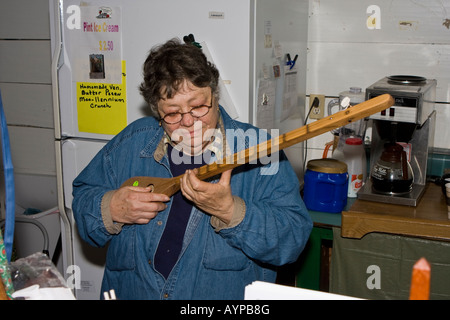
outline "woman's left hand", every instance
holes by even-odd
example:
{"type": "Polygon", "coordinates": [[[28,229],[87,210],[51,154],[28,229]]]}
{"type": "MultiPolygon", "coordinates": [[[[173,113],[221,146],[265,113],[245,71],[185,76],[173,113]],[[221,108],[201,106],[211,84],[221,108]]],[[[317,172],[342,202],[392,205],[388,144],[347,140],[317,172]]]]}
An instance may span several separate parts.
{"type": "Polygon", "coordinates": [[[231,191],[230,181],[232,169],[223,172],[218,183],[210,183],[199,180],[196,176],[197,169],[192,170],[187,170],[180,182],[182,194],[189,200],[193,202],[198,208],[218,218],[227,224],[231,221],[233,215],[234,205],[234,200],[231,191]]]}

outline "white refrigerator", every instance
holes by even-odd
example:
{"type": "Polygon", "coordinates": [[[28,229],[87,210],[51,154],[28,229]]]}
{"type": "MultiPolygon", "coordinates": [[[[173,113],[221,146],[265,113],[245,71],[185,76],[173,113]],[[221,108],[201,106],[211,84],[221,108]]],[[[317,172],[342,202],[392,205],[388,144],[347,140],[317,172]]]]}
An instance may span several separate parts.
{"type": "MultiPolygon", "coordinates": [[[[142,66],[151,47],[175,37],[182,39],[190,33],[219,70],[221,75],[221,104],[236,120],[253,123],[267,129],[278,128],[280,134],[303,125],[306,84],[306,51],[308,16],[308,0],[127,0],[50,0],[53,99],[55,120],[55,145],[57,157],[58,205],[60,210],[63,235],[63,268],[68,282],[73,288],[77,299],[99,299],[106,249],[91,248],[79,238],[71,209],[73,180],[107,141],[133,120],[147,115],[146,105],[137,88],[142,80],[142,66]]],[[[287,149],[288,156],[300,178],[303,158],[301,144],[287,149]]]]}

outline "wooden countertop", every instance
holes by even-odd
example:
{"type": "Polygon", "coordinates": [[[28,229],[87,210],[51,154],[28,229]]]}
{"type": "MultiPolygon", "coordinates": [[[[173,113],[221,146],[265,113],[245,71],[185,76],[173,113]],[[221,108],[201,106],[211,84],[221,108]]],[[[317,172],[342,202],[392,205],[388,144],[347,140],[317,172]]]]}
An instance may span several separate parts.
{"type": "Polygon", "coordinates": [[[348,210],[342,212],[341,233],[342,237],[354,238],[358,239],[371,232],[378,232],[445,240],[450,241],[450,220],[448,216],[446,201],[440,187],[434,184],[428,183],[426,187],[424,194],[416,207],[382,203],[357,199],[348,210]]]}

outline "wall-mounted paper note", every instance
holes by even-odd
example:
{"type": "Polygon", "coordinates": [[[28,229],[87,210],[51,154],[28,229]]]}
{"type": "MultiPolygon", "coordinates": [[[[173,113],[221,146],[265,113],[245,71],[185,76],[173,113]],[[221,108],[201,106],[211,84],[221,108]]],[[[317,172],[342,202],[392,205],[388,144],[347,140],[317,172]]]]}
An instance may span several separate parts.
{"type": "Polygon", "coordinates": [[[122,61],[122,84],[117,84],[105,83],[77,82],[77,100],[78,128],[80,132],[84,132],[113,135],[119,133],[127,124],[127,111],[126,88],[126,70],[125,61],[122,61]]]}

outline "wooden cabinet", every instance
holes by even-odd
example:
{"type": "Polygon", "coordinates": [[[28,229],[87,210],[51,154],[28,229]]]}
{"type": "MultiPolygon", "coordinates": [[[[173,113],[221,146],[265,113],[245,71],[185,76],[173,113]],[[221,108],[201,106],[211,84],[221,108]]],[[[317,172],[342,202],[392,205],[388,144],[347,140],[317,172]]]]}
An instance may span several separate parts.
{"type": "Polygon", "coordinates": [[[370,299],[408,299],[413,264],[421,257],[425,257],[431,265],[431,292],[430,299],[450,299],[450,267],[450,227],[445,200],[440,187],[430,183],[417,207],[402,206],[351,199],[342,214],[336,214],[317,212],[309,212],[315,224],[308,243],[297,264],[290,267],[295,273],[295,285],[299,287],[370,299]]]}
{"type": "Polygon", "coordinates": [[[360,200],[355,201],[351,207],[346,211],[342,211],[342,237],[361,239],[365,235],[372,232],[378,232],[409,236],[433,239],[450,241],[450,218],[449,220],[445,199],[440,187],[434,184],[427,184],[425,192],[423,196],[420,200],[417,207],[413,207],[360,200]]]}

